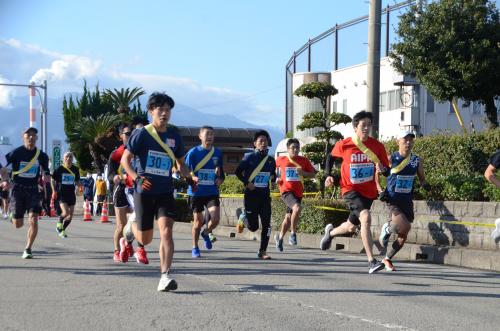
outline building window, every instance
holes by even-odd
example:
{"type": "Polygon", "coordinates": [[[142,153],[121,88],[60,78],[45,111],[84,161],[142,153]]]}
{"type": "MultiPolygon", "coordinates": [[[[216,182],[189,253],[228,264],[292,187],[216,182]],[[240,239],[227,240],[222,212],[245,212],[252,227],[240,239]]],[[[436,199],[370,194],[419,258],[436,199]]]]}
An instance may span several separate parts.
{"type": "Polygon", "coordinates": [[[342,108],[343,114],[347,114],[347,99],[343,99],[342,104],[342,108]]]}
{"type": "Polygon", "coordinates": [[[430,94],[428,92],[427,94],[427,98],[426,111],[430,113],[433,113],[435,111],[434,108],[434,100],[430,94]]]}
{"type": "Polygon", "coordinates": [[[403,110],[401,113],[401,122],[404,122],[405,118],[405,113],[403,110]]]}
{"type": "Polygon", "coordinates": [[[380,112],[387,111],[387,92],[381,92],[379,98],[379,102],[380,112]]]}
{"type": "Polygon", "coordinates": [[[472,104],[472,112],[474,115],[478,115],[481,114],[481,109],[482,107],[480,103],[476,101],[475,100],[472,104]]]}
{"type": "Polygon", "coordinates": [[[228,155],[227,158],[227,163],[239,163],[239,157],[235,155],[228,155]]]}
{"type": "Polygon", "coordinates": [[[333,101],[332,104],[332,108],[331,112],[334,113],[338,112],[337,111],[337,101],[333,101]]]}

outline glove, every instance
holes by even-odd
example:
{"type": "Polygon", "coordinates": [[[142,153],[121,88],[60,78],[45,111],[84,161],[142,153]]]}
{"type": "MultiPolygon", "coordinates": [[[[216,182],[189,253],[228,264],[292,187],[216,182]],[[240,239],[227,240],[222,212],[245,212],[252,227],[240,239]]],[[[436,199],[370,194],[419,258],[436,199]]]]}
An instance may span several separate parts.
{"type": "Polygon", "coordinates": [[[152,184],[147,177],[139,176],[135,179],[136,186],[142,188],[143,191],[147,191],[151,190],[153,185],[152,184]]]}
{"type": "Polygon", "coordinates": [[[53,200],[57,200],[57,192],[53,192],[51,198],[53,200]]]}
{"type": "Polygon", "coordinates": [[[333,184],[334,186],[338,186],[340,185],[340,181],[341,177],[340,174],[336,173],[337,174],[332,174],[331,176],[333,179],[333,184]]]}
{"type": "Polygon", "coordinates": [[[428,193],[431,189],[431,187],[429,183],[426,182],[421,185],[423,189],[427,191],[428,193]]]}
{"type": "Polygon", "coordinates": [[[383,191],[379,193],[378,199],[383,202],[389,203],[390,201],[390,197],[388,193],[387,194],[387,190],[383,190],[383,191]]]}

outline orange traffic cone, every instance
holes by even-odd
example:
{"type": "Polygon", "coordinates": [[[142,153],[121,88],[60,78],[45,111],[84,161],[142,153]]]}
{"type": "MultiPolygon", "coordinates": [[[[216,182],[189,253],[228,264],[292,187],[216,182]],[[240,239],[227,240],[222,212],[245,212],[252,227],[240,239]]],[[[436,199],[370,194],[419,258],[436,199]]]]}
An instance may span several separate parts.
{"type": "Polygon", "coordinates": [[[83,221],[93,221],[92,217],[90,213],[90,207],[89,202],[90,201],[86,200],[84,206],[84,214],[83,221]]]}
{"type": "Polygon", "coordinates": [[[101,217],[101,223],[105,223],[110,222],[108,216],[108,205],[107,200],[104,200],[102,208],[101,217]]]}
{"type": "Polygon", "coordinates": [[[57,214],[55,208],[55,203],[54,199],[51,199],[50,206],[50,217],[56,217],[57,214]]]}

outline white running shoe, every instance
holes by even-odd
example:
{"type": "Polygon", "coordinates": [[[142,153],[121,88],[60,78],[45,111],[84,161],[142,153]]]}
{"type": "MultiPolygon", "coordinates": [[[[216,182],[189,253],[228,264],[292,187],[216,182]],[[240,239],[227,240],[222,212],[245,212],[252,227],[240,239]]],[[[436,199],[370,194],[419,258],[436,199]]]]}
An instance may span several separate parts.
{"type": "Polygon", "coordinates": [[[500,240],[500,218],[499,218],[495,220],[495,230],[492,231],[491,235],[492,239],[496,242],[500,240]]]}
{"type": "Polygon", "coordinates": [[[132,229],[132,224],[135,220],[135,212],[134,212],[128,215],[128,217],[127,222],[123,230],[123,235],[126,239],[127,242],[130,243],[135,239],[132,229]]]}
{"type": "Polygon", "coordinates": [[[178,286],[176,281],[167,274],[162,274],[160,281],[157,288],[157,291],[162,292],[166,292],[176,290],[178,286]]]}

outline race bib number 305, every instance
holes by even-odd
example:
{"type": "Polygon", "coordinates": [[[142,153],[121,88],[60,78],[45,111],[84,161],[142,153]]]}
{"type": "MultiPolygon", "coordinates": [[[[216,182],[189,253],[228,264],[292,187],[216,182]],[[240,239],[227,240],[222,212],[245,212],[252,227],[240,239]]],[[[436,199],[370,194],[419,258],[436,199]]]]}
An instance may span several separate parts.
{"type": "Polygon", "coordinates": [[[170,174],[170,170],[172,166],[172,162],[170,158],[166,153],[155,151],[150,150],[148,153],[145,171],[147,173],[155,175],[168,177],[170,174]]]}
{"type": "Polygon", "coordinates": [[[397,175],[396,179],[395,192],[398,193],[410,193],[413,187],[414,176],[411,176],[397,175]]]}
{"type": "Polygon", "coordinates": [[[214,185],[215,181],[215,170],[213,169],[200,169],[198,172],[198,177],[199,181],[198,184],[201,185],[214,185]]]}
{"type": "Polygon", "coordinates": [[[286,167],[286,181],[290,182],[299,181],[300,181],[300,178],[297,172],[297,168],[295,167],[286,167]]]}
{"type": "Polygon", "coordinates": [[[255,178],[254,179],[254,184],[256,187],[260,187],[263,188],[267,187],[270,179],[270,173],[268,172],[259,172],[255,178]]]}
{"type": "MultiPolygon", "coordinates": [[[[38,168],[39,168],[38,162],[36,162],[30,169],[23,173],[17,175],[20,177],[23,178],[35,178],[38,172],[38,168]]],[[[29,162],[27,162],[21,161],[20,164],[19,169],[23,169],[29,162]]]]}
{"type": "Polygon", "coordinates": [[[356,163],[350,165],[350,179],[351,183],[356,184],[364,183],[373,180],[374,176],[374,164],[372,163],[356,163]]]}

